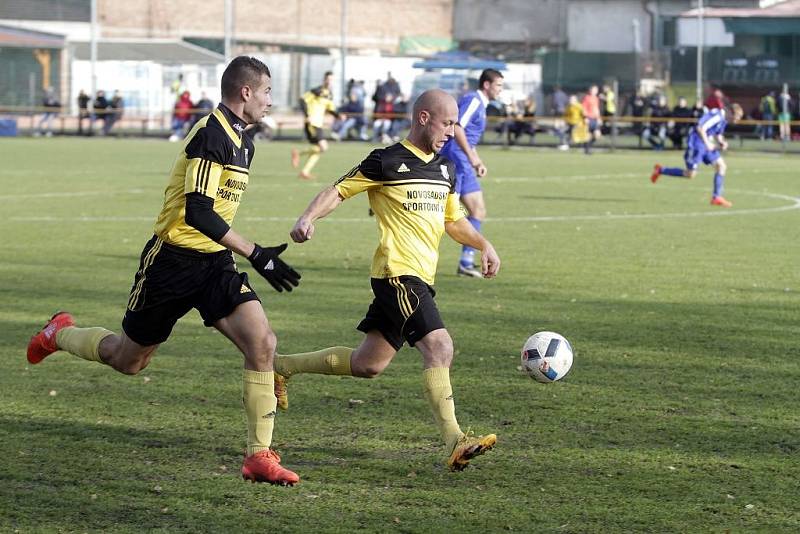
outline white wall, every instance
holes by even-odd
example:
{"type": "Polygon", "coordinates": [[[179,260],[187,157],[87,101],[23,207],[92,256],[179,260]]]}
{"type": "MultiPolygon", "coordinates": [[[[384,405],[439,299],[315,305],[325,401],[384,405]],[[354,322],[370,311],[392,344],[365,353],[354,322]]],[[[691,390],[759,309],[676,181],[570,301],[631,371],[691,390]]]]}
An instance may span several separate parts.
{"type": "MultiPolygon", "coordinates": [[[[708,18],[704,20],[703,28],[704,38],[703,40],[704,46],[731,47],[734,45],[734,34],[726,32],[723,20],[719,18],[708,18]]],[[[697,46],[698,34],[698,22],[696,18],[680,18],[677,22],[677,34],[676,38],[678,46],[697,46]]]]}
{"type": "Polygon", "coordinates": [[[644,9],[643,3],[621,0],[588,0],[579,2],[570,2],[568,9],[568,47],[569,51],[590,52],[634,52],[634,37],[633,20],[639,20],[639,41],[640,51],[648,51],[650,47],[650,16],[644,9]]]}

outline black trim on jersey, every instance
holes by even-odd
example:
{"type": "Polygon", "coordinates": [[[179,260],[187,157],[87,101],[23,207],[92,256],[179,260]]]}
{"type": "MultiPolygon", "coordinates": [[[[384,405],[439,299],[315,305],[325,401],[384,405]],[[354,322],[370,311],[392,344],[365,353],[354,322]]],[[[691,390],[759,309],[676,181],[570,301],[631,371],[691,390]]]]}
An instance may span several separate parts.
{"type": "Polygon", "coordinates": [[[381,182],[386,186],[424,183],[430,185],[434,185],[429,182],[440,182],[448,187],[451,193],[455,191],[455,178],[456,174],[455,165],[445,157],[437,153],[427,164],[401,143],[397,143],[388,147],[373,150],[358,166],[342,177],[340,181],[354,175],[354,171],[360,171],[362,175],[371,180],[381,182]],[[402,166],[406,167],[408,174],[396,172],[402,166]],[[442,165],[447,168],[447,177],[442,172],[442,165]]]}
{"type": "Polygon", "coordinates": [[[220,103],[218,107],[227,120],[232,129],[236,132],[239,138],[241,139],[245,128],[247,126],[247,122],[240,118],[235,114],[226,106],[224,104],[220,103]]]}
{"type": "Polygon", "coordinates": [[[217,243],[230,229],[230,227],[221,216],[214,211],[214,199],[199,193],[187,193],[185,196],[186,202],[185,219],[186,223],[194,228],[217,243]]]}

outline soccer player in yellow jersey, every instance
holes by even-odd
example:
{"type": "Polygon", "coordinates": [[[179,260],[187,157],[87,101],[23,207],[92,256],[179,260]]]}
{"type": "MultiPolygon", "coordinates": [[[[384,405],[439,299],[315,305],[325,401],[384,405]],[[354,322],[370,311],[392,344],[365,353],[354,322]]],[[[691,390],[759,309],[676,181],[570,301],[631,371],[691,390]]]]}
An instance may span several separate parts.
{"type": "Polygon", "coordinates": [[[311,147],[303,152],[293,149],[291,155],[292,166],[295,168],[299,167],[301,156],[307,155],[308,159],[299,174],[300,178],[308,180],[315,178],[310,172],[320,159],[321,154],[328,149],[327,141],[324,137],[324,122],[326,114],[330,114],[338,118],[345,119],[344,115],[338,113],[333,103],[331,89],[333,74],[329,70],[324,76],[322,85],[312,89],[303,94],[300,101],[301,108],[305,117],[304,124],[304,133],[311,147]]]}
{"type": "Polygon", "coordinates": [[[456,241],[481,250],[481,271],[486,278],[495,277],[500,266],[500,259],[492,246],[466,219],[455,190],[455,165],[438,153],[446,141],[453,137],[458,110],[455,100],[442,90],[430,90],[422,94],[414,104],[412,125],[407,140],[375,151],[333,185],[319,192],[291,230],[291,238],[299,244],[313,237],[316,220],[329,214],[345,200],[366,191],[378,223],[381,238],[373,259],[370,278],[374,299],[358,329],[367,334],[358,348],[334,347],[315,352],[295,355],[275,355],[276,393],[281,408],[288,407],[286,380],[297,373],[310,373],[375,377],[383,371],[406,341],[422,353],[424,393],[449,454],[447,465],[454,470],[464,469],[472,458],[492,448],[497,440],[494,434],[479,437],[464,435],[456,419],[449,370],[453,357],[453,343],[435,305],[433,285],[441,236],[445,232],[456,241]]]}
{"type": "Polygon", "coordinates": [[[197,123],[187,137],[174,165],[165,193],[164,205],[155,225],[154,235],[145,245],[131,291],[120,335],[102,328],[77,328],[70,313],[59,312],[30,341],[27,354],[29,363],[36,364],[58,350],[65,350],[81,358],[107,365],[124,374],[134,375],[146,367],[159,345],[167,340],[175,323],[193,308],[198,310],[206,326],[213,326],[231,340],[244,354],[243,398],[248,430],[247,451],[242,470],[243,477],[253,481],[292,486],[300,480],[295,473],[281,466],[279,456],[270,449],[277,403],[273,383],[273,362],[276,340],[260,302],[245,273],[238,272],[231,252],[247,258],[255,269],[278,291],[292,290],[301,277],[278,257],[287,245],[263,248],[229,228],[249,181],[249,169],[254,153],[254,143],[243,133],[247,124],[258,123],[272,105],[270,72],[265,64],[255,58],[241,56],[232,60],[224,72],[221,81],[222,101],[218,108],[197,123]]]}

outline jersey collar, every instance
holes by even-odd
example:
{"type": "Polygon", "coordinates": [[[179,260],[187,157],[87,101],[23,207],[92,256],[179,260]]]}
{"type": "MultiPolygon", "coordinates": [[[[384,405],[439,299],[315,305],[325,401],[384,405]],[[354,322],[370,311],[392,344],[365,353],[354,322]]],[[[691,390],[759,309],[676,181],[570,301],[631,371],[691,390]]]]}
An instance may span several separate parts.
{"type": "Polygon", "coordinates": [[[483,91],[479,89],[479,90],[476,91],[478,96],[482,103],[484,108],[488,107],[489,100],[487,96],[483,91]]]}
{"type": "Polygon", "coordinates": [[[426,154],[421,150],[413,144],[406,138],[400,144],[425,163],[429,163],[435,157],[435,153],[426,154]]]}
{"type": "Polygon", "coordinates": [[[221,103],[220,103],[214,113],[217,118],[233,142],[236,144],[237,148],[241,147],[241,138],[246,126],[246,122],[233,113],[228,107],[221,103]]]}

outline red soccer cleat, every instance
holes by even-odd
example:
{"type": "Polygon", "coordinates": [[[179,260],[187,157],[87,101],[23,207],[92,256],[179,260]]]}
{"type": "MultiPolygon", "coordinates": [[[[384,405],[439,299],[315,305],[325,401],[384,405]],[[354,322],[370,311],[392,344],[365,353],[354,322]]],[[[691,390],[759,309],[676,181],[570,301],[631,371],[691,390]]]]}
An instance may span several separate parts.
{"type": "Polygon", "coordinates": [[[723,207],[728,208],[732,207],[733,203],[720,196],[715,196],[717,197],[712,197],[710,204],[715,206],[719,206],[723,207]]]}
{"type": "Polygon", "coordinates": [[[276,485],[290,486],[299,483],[300,478],[296,473],[284,468],[280,464],[280,457],[276,452],[270,449],[265,449],[245,458],[242,468],[242,478],[254,482],[266,482],[276,485]]]}
{"type": "Polygon", "coordinates": [[[27,358],[30,364],[38,364],[45,358],[59,349],[56,343],[56,333],[63,328],[74,325],[73,317],[67,312],[59,311],[48,322],[45,327],[32,337],[28,345],[27,352],[27,358]]]}
{"type": "Polygon", "coordinates": [[[655,165],[654,166],[653,171],[650,178],[651,182],[655,184],[661,174],[662,167],[658,164],[657,164],[655,165]]]}
{"type": "Polygon", "coordinates": [[[292,149],[291,152],[291,163],[293,168],[298,168],[300,161],[300,155],[298,150],[296,149],[292,149]]]}

